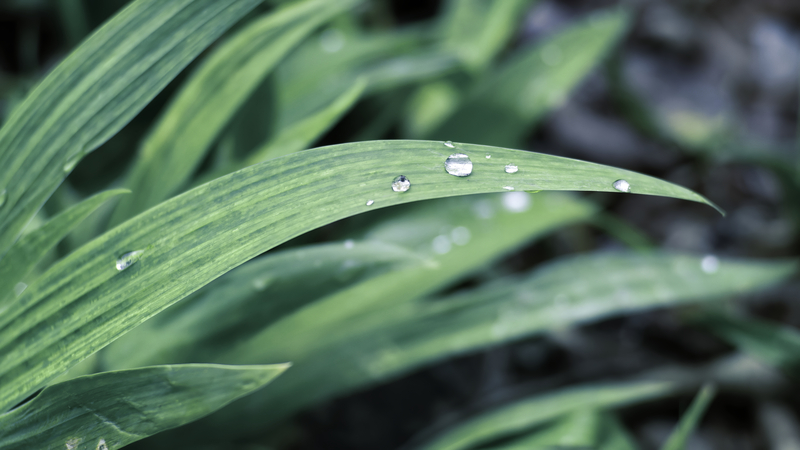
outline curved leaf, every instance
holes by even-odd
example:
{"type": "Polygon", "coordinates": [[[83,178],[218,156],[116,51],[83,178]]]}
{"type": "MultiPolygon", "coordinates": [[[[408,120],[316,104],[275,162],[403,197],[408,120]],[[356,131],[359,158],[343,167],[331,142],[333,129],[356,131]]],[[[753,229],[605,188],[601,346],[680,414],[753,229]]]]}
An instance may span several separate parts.
{"type": "Polygon", "coordinates": [[[10,407],[76,363],[100,349],[140,323],[238,265],[275,246],[305,232],[340,219],[377,208],[432,198],[508,190],[590,190],[616,192],[612,185],[616,179],[627,179],[635,193],[670,196],[710,204],[705,198],[689,190],[645,175],[601,165],[536,153],[459,143],[456,150],[472,156],[474,167],[471,177],[453,177],[444,170],[444,161],[454,149],[440,142],[418,141],[375,141],[337,145],[293,154],[250,167],[218,179],[158,205],[88,243],[46,271],[0,319],[0,409],[10,407]],[[118,257],[136,250],[136,262],[120,272],[116,266],[118,257]],[[402,173],[412,184],[407,192],[394,192],[391,182],[402,173]],[[510,175],[502,169],[508,161],[519,165],[519,172],[510,175]]]}
{"type": "Polygon", "coordinates": [[[229,366],[205,364],[158,366],[84,376],[50,386],[32,400],[0,417],[0,446],[4,449],[116,449],[164,430],[183,425],[213,412],[233,401],[264,386],[288,368],[288,364],[261,366],[229,366]]]}
{"type": "Polygon", "coordinates": [[[283,57],[316,28],[336,14],[353,5],[356,1],[304,0],[264,16],[239,31],[212,53],[185,84],[167,109],[143,145],[126,185],[135,193],[119,203],[111,222],[116,224],[173,195],[187,180],[199,164],[219,133],[242,104],[283,57]]]}
{"type": "Polygon", "coordinates": [[[257,0],[137,0],[126,7],[94,33],[53,70],[13,113],[0,131],[0,192],[5,192],[5,201],[0,204],[0,257],[6,253],[26,224],[83,156],[97,147],[118,131],[184,68],[199,53],[261,1],[257,0]]]}

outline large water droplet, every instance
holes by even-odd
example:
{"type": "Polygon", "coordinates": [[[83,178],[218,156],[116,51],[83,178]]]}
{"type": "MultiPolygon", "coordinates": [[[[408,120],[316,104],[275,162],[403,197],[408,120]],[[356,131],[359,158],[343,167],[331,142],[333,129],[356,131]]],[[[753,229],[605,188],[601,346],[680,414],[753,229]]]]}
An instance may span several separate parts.
{"type": "Polygon", "coordinates": [[[100,439],[97,445],[96,450],[109,450],[108,445],[107,445],[105,440],[104,439],[100,439]]]}
{"type": "Polygon", "coordinates": [[[444,142],[444,145],[448,147],[449,148],[455,148],[455,146],[452,141],[448,141],[444,142]]]}
{"type": "Polygon", "coordinates": [[[1,191],[0,189],[0,207],[4,205],[5,202],[7,197],[7,193],[6,189],[2,189],[1,191]]]}
{"type": "Polygon", "coordinates": [[[369,200],[366,202],[366,206],[370,206],[374,204],[374,200],[369,200]]]}
{"type": "Polygon", "coordinates": [[[710,255],[706,255],[701,261],[701,268],[705,273],[712,274],[717,272],[719,267],[719,260],[716,256],[710,255]]]}
{"type": "Polygon", "coordinates": [[[128,268],[137,262],[140,258],[144,251],[142,250],[139,250],[130,252],[124,254],[119,257],[116,262],[116,268],[118,271],[122,271],[128,268]]]}
{"type": "Polygon", "coordinates": [[[471,174],[473,167],[473,163],[467,155],[460,153],[454,153],[447,158],[445,162],[445,168],[448,174],[460,177],[465,177],[471,174]]]}
{"type": "Polygon", "coordinates": [[[518,166],[517,166],[513,164],[507,164],[504,169],[506,173],[512,174],[518,172],[518,166]]]}
{"type": "Polygon", "coordinates": [[[392,183],[392,187],[393,191],[398,192],[405,192],[409,190],[411,184],[409,179],[403,175],[399,175],[394,179],[392,183]]]}
{"type": "Polygon", "coordinates": [[[625,192],[626,193],[630,192],[631,188],[630,184],[625,180],[624,179],[621,179],[617,180],[612,184],[613,188],[621,192],[625,192]]]}

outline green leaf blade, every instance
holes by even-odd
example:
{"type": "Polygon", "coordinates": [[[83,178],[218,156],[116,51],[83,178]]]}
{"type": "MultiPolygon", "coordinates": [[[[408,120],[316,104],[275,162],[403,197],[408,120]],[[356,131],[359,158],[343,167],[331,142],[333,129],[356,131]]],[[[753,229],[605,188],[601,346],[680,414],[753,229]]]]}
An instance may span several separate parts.
{"type": "Polygon", "coordinates": [[[267,384],[288,368],[289,364],[262,366],[229,366],[206,364],[186,365],[156,366],[139,369],[103,373],[80,377],[48,387],[31,401],[0,417],[0,447],[7,449],[64,449],[86,444],[78,448],[96,448],[102,440],[108,447],[116,449],[164,430],[176,427],[200,418],[267,384]]]}
{"type": "Polygon", "coordinates": [[[413,141],[376,141],[337,145],[293,154],[235,172],[160,204],[90,242],[60,262],[43,275],[0,320],[0,406],[9,407],[46,382],[163,309],[240,264],[281,243],[319,226],[376,208],[440,197],[505,191],[506,182],[520,189],[543,190],[589,190],[614,191],[609,185],[617,178],[629,179],[634,191],[709,202],[692,191],[629,171],[542,154],[458,143],[458,150],[472,155],[475,167],[471,176],[464,178],[451,176],[444,171],[444,161],[452,149],[439,142],[413,141]],[[121,254],[136,250],[144,250],[140,261],[121,273],[114,266],[121,254]],[[393,192],[392,179],[401,174],[408,176],[413,186],[406,192],[393,192]],[[514,161],[521,169],[516,175],[503,173],[503,161],[514,161]],[[498,157],[490,160],[483,157],[487,152],[498,157]]]}

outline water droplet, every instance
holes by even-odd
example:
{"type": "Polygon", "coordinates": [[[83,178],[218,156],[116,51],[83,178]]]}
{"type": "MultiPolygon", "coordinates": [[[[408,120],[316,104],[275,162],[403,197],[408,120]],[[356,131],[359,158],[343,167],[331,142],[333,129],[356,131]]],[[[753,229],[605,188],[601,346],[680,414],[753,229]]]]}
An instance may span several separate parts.
{"type": "Polygon", "coordinates": [[[541,50],[540,57],[545,64],[549,66],[557,66],[562,62],[563,58],[563,54],[560,47],[555,44],[548,44],[541,50]]]}
{"type": "Polygon", "coordinates": [[[75,450],[81,442],[83,440],[80,438],[70,438],[65,444],[67,450],[75,450]]]}
{"type": "Polygon", "coordinates": [[[467,155],[460,153],[454,153],[447,158],[445,162],[445,168],[448,174],[460,177],[465,177],[471,174],[473,167],[473,163],[467,155]]]}
{"type": "Polygon", "coordinates": [[[506,173],[512,174],[518,172],[518,166],[517,166],[513,164],[507,164],[504,169],[506,173]]]}
{"type": "Polygon", "coordinates": [[[432,242],[432,247],[434,252],[441,255],[448,253],[451,250],[452,246],[448,236],[444,235],[439,235],[434,238],[432,242]]]}
{"type": "Polygon", "coordinates": [[[617,180],[612,184],[613,188],[621,192],[625,192],[626,193],[630,192],[631,188],[630,184],[625,180],[624,179],[621,179],[617,180]]]}
{"type": "Polygon", "coordinates": [[[0,189],[0,207],[4,205],[5,202],[7,197],[7,193],[6,189],[2,189],[1,191],[0,189]]]}
{"type": "Polygon", "coordinates": [[[392,190],[396,192],[405,192],[409,190],[411,184],[409,179],[403,175],[399,175],[393,180],[392,185],[392,190]]]}
{"type": "Polygon", "coordinates": [[[81,159],[81,155],[77,155],[70,159],[64,164],[63,169],[64,173],[70,173],[75,167],[80,160],[81,159]]]}
{"type": "Polygon", "coordinates": [[[701,268],[704,272],[708,274],[712,274],[717,272],[719,267],[719,260],[716,256],[710,255],[706,255],[701,261],[701,268]]]}
{"type": "Polygon", "coordinates": [[[488,154],[484,157],[487,159],[491,159],[491,156],[492,155],[488,154]]]}
{"type": "Polygon", "coordinates": [[[118,271],[122,271],[128,268],[137,262],[140,258],[144,251],[142,250],[138,250],[136,251],[128,252],[119,257],[116,262],[116,267],[118,271]]]}
{"type": "Polygon", "coordinates": [[[515,188],[511,186],[503,186],[503,189],[510,191],[514,191],[515,188]]]}
{"type": "Polygon", "coordinates": [[[101,438],[98,442],[96,449],[97,450],[109,450],[105,440],[101,438]]]}
{"type": "Polygon", "coordinates": [[[455,148],[455,146],[452,141],[447,141],[443,143],[445,144],[444,145],[450,148],[455,148]]]}
{"type": "Polygon", "coordinates": [[[345,249],[352,249],[354,246],[354,240],[350,239],[348,239],[344,241],[344,245],[345,249]]]}
{"type": "Polygon", "coordinates": [[[342,32],[334,28],[329,28],[320,34],[320,46],[325,53],[335,53],[341,50],[345,43],[345,38],[342,32]]]}
{"type": "Polygon", "coordinates": [[[28,286],[28,285],[22,282],[18,282],[14,287],[14,291],[16,296],[20,296],[25,290],[28,286]]]}
{"type": "Polygon", "coordinates": [[[265,278],[260,278],[254,279],[252,283],[255,290],[260,292],[265,290],[272,282],[272,278],[270,277],[263,277],[265,278]]]}
{"type": "Polygon", "coordinates": [[[481,219],[490,219],[495,216],[495,211],[492,203],[487,200],[480,200],[473,205],[473,210],[477,217],[481,219]]]}
{"type": "Polygon", "coordinates": [[[374,200],[369,200],[366,202],[366,206],[370,206],[374,204],[374,200]]]}
{"type": "Polygon", "coordinates": [[[459,246],[463,246],[467,244],[470,240],[471,236],[469,229],[463,226],[458,226],[451,231],[450,236],[452,242],[459,246]]]}
{"type": "Polygon", "coordinates": [[[502,203],[504,208],[508,211],[514,213],[520,213],[526,211],[530,208],[531,202],[530,195],[525,192],[507,192],[502,195],[502,203]]]}

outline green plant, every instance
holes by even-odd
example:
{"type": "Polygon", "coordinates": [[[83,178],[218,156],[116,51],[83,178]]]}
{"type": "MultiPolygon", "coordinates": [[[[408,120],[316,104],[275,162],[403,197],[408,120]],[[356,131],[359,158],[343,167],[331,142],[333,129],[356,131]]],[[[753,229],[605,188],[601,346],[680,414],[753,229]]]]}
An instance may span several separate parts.
{"type": "MultiPolygon", "coordinates": [[[[0,133],[0,411],[0,448],[115,448],[195,420],[269,383],[265,388],[197,425],[194,440],[230,442],[266,425],[276,427],[293,414],[315,403],[383,381],[452,355],[609,316],[652,307],[707,302],[777,282],[794,272],[793,261],[718,261],[712,270],[702,270],[702,257],[660,252],[585,253],[557,259],[521,275],[489,269],[499,258],[555,230],[592,219],[599,209],[591,200],[553,191],[629,192],[715,204],[688,189],[641,174],[592,163],[496,146],[519,146],[526,130],[567,95],[625,31],[629,13],[622,9],[602,12],[516,54],[496,71],[488,66],[509,39],[517,14],[528,2],[452,2],[442,29],[364,32],[353,21],[355,1],[305,0],[284,3],[258,16],[256,0],[135,0],[84,41],[15,108],[0,133]],[[142,138],[141,148],[119,188],[70,203],[61,213],[47,219],[40,209],[82,159],[118,132],[194,59],[226,32],[225,40],[202,57],[142,138]],[[494,146],[435,140],[374,140],[331,145],[304,151],[361,99],[366,106],[391,105],[379,114],[364,114],[357,136],[380,135],[387,125],[402,122],[421,138],[447,137],[461,141],[492,142],[494,146]],[[333,243],[299,245],[249,260],[326,224],[371,211],[357,229],[334,232],[333,243]],[[79,226],[93,239],[50,261],[55,245],[79,226]],[[466,277],[478,277],[478,287],[460,293],[445,290],[466,277]],[[471,30],[478,30],[485,47],[457,46],[471,30]],[[119,195],[113,211],[84,222],[88,215],[119,195]],[[548,66],[542,56],[556,48],[565,63],[548,66]],[[250,13],[255,16],[239,29],[228,30],[250,13]],[[459,160],[455,169],[445,170],[448,157],[459,160]],[[408,108],[391,103],[410,95],[408,108]]],[[[559,407],[510,427],[515,433],[540,424],[568,428],[586,423],[610,423],[604,442],[626,441],[622,428],[603,410],[678,389],[665,383],[641,382],[587,392],[555,394],[559,407]]],[[[490,424],[476,442],[508,432],[504,425],[490,424]]]]}

